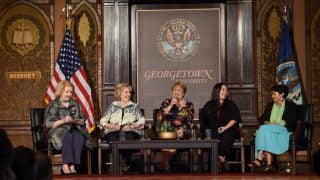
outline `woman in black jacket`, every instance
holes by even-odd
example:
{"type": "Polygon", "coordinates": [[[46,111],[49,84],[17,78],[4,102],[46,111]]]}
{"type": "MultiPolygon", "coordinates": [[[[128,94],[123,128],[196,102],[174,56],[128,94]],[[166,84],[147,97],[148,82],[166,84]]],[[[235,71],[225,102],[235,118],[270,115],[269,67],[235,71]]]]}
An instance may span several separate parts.
{"type": "Polygon", "coordinates": [[[221,164],[224,169],[227,166],[226,159],[230,154],[231,149],[235,138],[239,137],[239,131],[237,130],[239,122],[241,122],[240,112],[237,106],[233,101],[228,99],[228,89],[226,83],[217,83],[213,88],[212,95],[212,99],[205,104],[201,111],[200,116],[201,129],[203,137],[205,129],[210,129],[212,138],[219,139],[220,141],[218,147],[218,157],[221,164]]]}
{"type": "Polygon", "coordinates": [[[289,91],[287,86],[283,85],[276,85],[272,87],[272,97],[273,101],[267,104],[264,112],[260,118],[258,118],[260,126],[256,134],[255,143],[255,160],[248,166],[258,167],[262,165],[262,160],[265,154],[267,162],[267,166],[264,171],[265,173],[269,173],[273,172],[272,163],[272,154],[281,154],[287,151],[289,147],[289,138],[291,133],[293,132],[296,125],[297,117],[297,107],[295,103],[286,100],[289,91]]]}

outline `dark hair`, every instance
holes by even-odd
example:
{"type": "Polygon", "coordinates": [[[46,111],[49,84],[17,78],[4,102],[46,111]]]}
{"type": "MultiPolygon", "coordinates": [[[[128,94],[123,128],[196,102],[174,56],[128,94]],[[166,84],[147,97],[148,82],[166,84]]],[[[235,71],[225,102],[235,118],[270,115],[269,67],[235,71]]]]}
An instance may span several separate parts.
{"type": "Polygon", "coordinates": [[[221,105],[220,102],[220,92],[222,88],[223,85],[227,86],[226,83],[221,82],[216,84],[215,84],[212,90],[212,93],[211,100],[215,105],[215,110],[216,108],[219,109],[221,105]]]}
{"type": "Polygon", "coordinates": [[[36,161],[35,152],[33,152],[30,148],[22,146],[17,146],[19,147],[14,148],[14,159],[13,159],[11,167],[13,171],[16,175],[16,180],[32,180],[35,178],[36,168],[36,161]]]}
{"type": "Polygon", "coordinates": [[[287,86],[282,84],[276,84],[278,85],[274,85],[271,89],[271,90],[279,93],[280,94],[284,93],[283,99],[284,97],[284,100],[287,96],[289,92],[289,90],[287,86]]]}
{"type": "Polygon", "coordinates": [[[48,156],[47,154],[41,152],[37,152],[36,155],[37,168],[36,173],[35,180],[47,180],[52,179],[52,165],[51,160],[48,156]]]}
{"type": "Polygon", "coordinates": [[[220,82],[222,83],[219,83],[215,84],[212,90],[212,93],[211,100],[216,101],[218,101],[219,103],[220,97],[220,92],[222,88],[223,85],[227,86],[226,83],[220,82]]]}
{"type": "Polygon", "coordinates": [[[0,178],[1,180],[2,174],[6,168],[10,166],[13,156],[13,148],[11,143],[8,137],[6,132],[2,129],[0,129],[0,178]]]}

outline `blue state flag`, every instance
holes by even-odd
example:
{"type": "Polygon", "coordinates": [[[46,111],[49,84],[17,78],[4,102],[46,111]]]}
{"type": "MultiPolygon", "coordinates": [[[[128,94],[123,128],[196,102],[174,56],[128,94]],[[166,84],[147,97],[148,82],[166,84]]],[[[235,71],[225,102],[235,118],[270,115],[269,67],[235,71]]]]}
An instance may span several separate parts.
{"type": "Polygon", "coordinates": [[[288,25],[287,21],[283,21],[282,25],[281,30],[279,49],[278,59],[276,71],[276,80],[278,84],[282,84],[287,85],[289,89],[289,93],[287,98],[290,99],[297,104],[303,104],[302,89],[300,77],[298,70],[298,67],[295,61],[295,58],[293,50],[293,45],[291,37],[289,25],[288,25]]]}

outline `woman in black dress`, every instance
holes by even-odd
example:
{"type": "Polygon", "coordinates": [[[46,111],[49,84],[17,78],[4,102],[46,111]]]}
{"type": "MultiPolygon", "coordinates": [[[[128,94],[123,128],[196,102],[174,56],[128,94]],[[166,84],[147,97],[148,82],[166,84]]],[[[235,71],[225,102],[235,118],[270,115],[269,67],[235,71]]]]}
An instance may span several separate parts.
{"type": "Polygon", "coordinates": [[[226,83],[217,83],[213,88],[212,95],[212,99],[205,104],[200,113],[200,118],[202,137],[206,128],[211,130],[211,137],[220,140],[218,147],[218,157],[221,164],[224,169],[227,165],[226,158],[230,155],[230,151],[235,138],[239,137],[239,131],[237,130],[239,122],[241,122],[240,112],[236,104],[231,100],[227,99],[228,93],[228,89],[226,83]]]}

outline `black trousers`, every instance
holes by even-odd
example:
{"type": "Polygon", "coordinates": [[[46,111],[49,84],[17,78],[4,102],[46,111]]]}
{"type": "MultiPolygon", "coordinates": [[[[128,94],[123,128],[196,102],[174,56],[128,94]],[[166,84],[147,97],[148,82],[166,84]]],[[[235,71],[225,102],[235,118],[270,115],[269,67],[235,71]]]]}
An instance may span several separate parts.
{"type": "Polygon", "coordinates": [[[313,155],[313,165],[314,171],[318,174],[316,175],[320,176],[320,150],[316,151],[313,155]]]}
{"type": "Polygon", "coordinates": [[[85,137],[83,135],[78,129],[74,128],[72,128],[67,132],[65,133],[63,141],[62,150],[62,160],[64,164],[80,164],[81,158],[81,154],[85,137]]]}
{"type": "MultiPolygon", "coordinates": [[[[119,131],[112,131],[105,135],[103,139],[108,142],[113,141],[119,140],[119,131]]],[[[140,135],[137,133],[133,131],[125,131],[126,140],[136,140],[140,139],[140,135]]],[[[120,153],[122,153],[122,157],[123,157],[127,164],[130,164],[131,160],[131,154],[136,151],[132,150],[124,150],[120,153]]]]}
{"type": "Polygon", "coordinates": [[[218,155],[220,156],[224,156],[228,157],[230,156],[230,152],[232,148],[235,137],[234,138],[234,133],[232,131],[228,131],[228,130],[220,134],[217,130],[212,130],[212,137],[219,140],[218,147],[218,155]]]}

